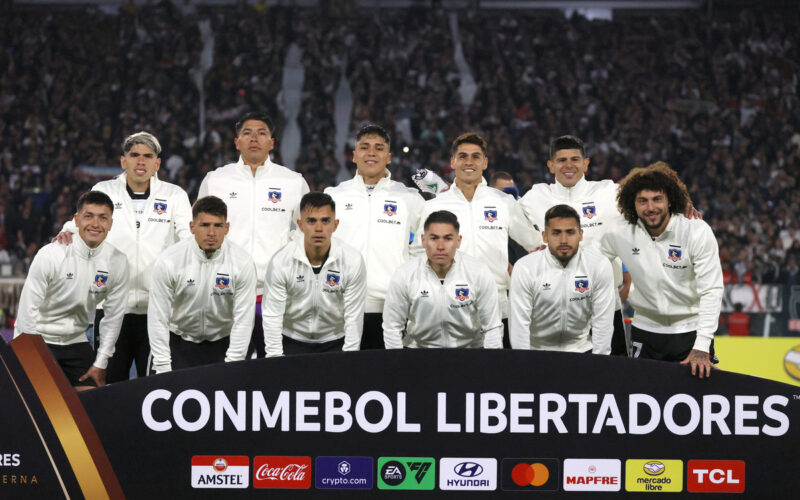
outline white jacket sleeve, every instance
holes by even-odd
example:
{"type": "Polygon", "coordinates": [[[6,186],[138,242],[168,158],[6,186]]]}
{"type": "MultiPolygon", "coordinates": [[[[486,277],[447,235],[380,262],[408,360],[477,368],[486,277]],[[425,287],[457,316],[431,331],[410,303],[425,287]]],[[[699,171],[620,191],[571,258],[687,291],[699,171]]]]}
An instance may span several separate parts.
{"type": "Polygon", "coordinates": [[[45,297],[49,283],[57,270],[54,260],[48,258],[46,251],[40,250],[33,259],[21,292],[14,329],[14,338],[24,333],[29,334],[40,334],[36,326],[40,317],[39,307],[45,297]]]}
{"type": "Polygon", "coordinates": [[[523,262],[518,261],[512,272],[509,296],[509,336],[512,349],[531,349],[530,329],[533,312],[533,304],[534,296],[532,283],[530,283],[528,266],[523,262]]]}
{"type": "Polygon", "coordinates": [[[199,188],[197,198],[198,199],[209,195],[208,179],[210,174],[210,172],[206,174],[206,175],[203,179],[199,188]]]}
{"type": "Polygon", "coordinates": [[[169,325],[175,293],[175,287],[170,272],[170,264],[162,259],[157,259],[153,268],[149,289],[149,298],[147,318],[148,334],[153,362],[153,368],[157,374],[171,371],[171,365],[170,336],[169,325]]]}
{"type": "Polygon", "coordinates": [[[618,296],[614,282],[613,271],[610,261],[601,258],[594,262],[594,273],[592,297],[592,309],[591,330],[592,350],[593,354],[610,354],[613,331],[613,324],[616,301],[618,296]]]}
{"type": "Polygon", "coordinates": [[[697,291],[700,297],[698,326],[696,339],[693,349],[709,353],[711,341],[717,329],[724,289],[722,273],[717,241],[711,229],[705,222],[692,233],[692,243],[691,256],[694,267],[697,291]]]}
{"type": "Polygon", "coordinates": [[[484,334],[484,348],[493,348],[502,349],[503,326],[499,306],[497,287],[487,268],[482,266],[477,274],[478,280],[479,292],[477,305],[480,319],[482,333],[484,334]]]}
{"type": "Polygon", "coordinates": [[[225,358],[225,362],[240,361],[245,359],[252,334],[255,316],[257,274],[255,264],[249,257],[246,262],[238,268],[237,285],[234,295],[233,323],[230,333],[230,341],[225,358]]]}
{"type": "MultiPolygon", "coordinates": [[[[413,192],[411,196],[409,196],[409,231],[414,233],[414,240],[411,244],[410,242],[409,255],[412,253],[412,249],[418,253],[421,248],[421,236],[422,226],[424,222],[423,216],[425,201],[419,193],[413,192]]],[[[409,191],[414,191],[413,189],[409,188],[409,191]]]]}
{"type": "Polygon", "coordinates": [[[120,259],[115,259],[114,265],[118,268],[119,278],[115,280],[114,286],[108,291],[103,305],[104,315],[99,324],[100,335],[96,358],[93,365],[101,369],[106,369],[109,361],[115,350],[115,345],[118,338],[126,310],[129,286],[128,271],[128,262],[126,257],[120,255],[120,259]]]}
{"type": "MultiPolygon", "coordinates": [[[[606,231],[602,236],[599,241],[597,249],[610,260],[613,260],[619,256],[614,244],[614,231],[606,231]]],[[[617,230],[623,230],[623,226],[617,226],[617,230]]]]}
{"type": "Polygon", "coordinates": [[[189,224],[192,220],[192,210],[188,195],[182,190],[176,198],[177,206],[177,210],[174,212],[173,221],[175,233],[180,241],[192,237],[189,224]]]}
{"type": "Polygon", "coordinates": [[[267,357],[283,356],[282,337],[283,323],[288,292],[287,288],[286,273],[282,272],[286,266],[277,261],[282,252],[280,251],[274,255],[269,264],[264,280],[264,292],[262,298],[262,324],[267,357]]]}
{"type": "Polygon", "coordinates": [[[360,345],[363,328],[363,322],[366,294],[366,274],[363,259],[359,253],[352,254],[358,257],[349,278],[347,286],[343,293],[344,323],[345,334],[344,339],[343,351],[355,351],[360,349],[360,345]]]}
{"type": "Polygon", "coordinates": [[[407,327],[410,305],[410,300],[406,288],[407,280],[411,277],[406,275],[408,267],[404,266],[400,266],[391,278],[384,304],[382,325],[384,341],[386,349],[398,349],[403,348],[402,336],[407,327]]]}
{"type": "Polygon", "coordinates": [[[532,251],[543,243],[542,237],[540,232],[536,231],[533,225],[525,215],[520,204],[509,195],[509,201],[508,205],[510,215],[509,236],[520,245],[528,251],[532,251]]]}

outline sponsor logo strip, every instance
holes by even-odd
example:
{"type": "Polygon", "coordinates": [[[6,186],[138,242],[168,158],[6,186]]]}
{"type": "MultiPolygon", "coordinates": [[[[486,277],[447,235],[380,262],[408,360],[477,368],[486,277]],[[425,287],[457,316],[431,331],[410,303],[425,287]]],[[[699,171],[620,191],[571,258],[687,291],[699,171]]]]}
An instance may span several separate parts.
{"type": "Polygon", "coordinates": [[[379,457],[377,466],[378,482],[378,489],[419,490],[433,490],[435,486],[436,468],[434,459],[430,457],[379,457]]]}
{"type": "Polygon", "coordinates": [[[621,461],[617,459],[564,459],[563,487],[564,491],[621,491],[621,461]]]}
{"type": "Polygon", "coordinates": [[[193,456],[191,462],[191,488],[240,489],[249,487],[249,458],[245,456],[229,456],[193,456]]]}
{"type": "Polygon", "coordinates": [[[745,489],[745,462],[740,460],[689,460],[687,468],[687,491],[692,492],[744,493],[745,489]]]}
{"type": "Polygon", "coordinates": [[[309,489],[311,485],[311,458],[307,456],[255,456],[253,464],[253,487],[258,488],[283,489],[309,489]]]}
{"type": "Polygon", "coordinates": [[[439,474],[439,489],[444,490],[472,490],[493,491],[497,489],[497,460],[493,458],[462,458],[444,457],[440,459],[439,474]]]}
{"type": "Polygon", "coordinates": [[[316,458],[315,465],[315,488],[320,489],[373,489],[373,457],[349,457],[321,456],[316,458]]]}
{"type": "Polygon", "coordinates": [[[681,492],[683,488],[683,460],[647,459],[630,459],[626,461],[625,474],[625,490],[631,492],[681,492]]]}

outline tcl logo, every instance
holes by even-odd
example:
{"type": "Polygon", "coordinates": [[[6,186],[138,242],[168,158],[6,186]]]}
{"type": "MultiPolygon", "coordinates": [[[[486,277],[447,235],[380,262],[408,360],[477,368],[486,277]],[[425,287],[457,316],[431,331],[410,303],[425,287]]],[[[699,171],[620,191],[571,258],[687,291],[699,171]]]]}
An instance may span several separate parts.
{"type": "Polygon", "coordinates": [[[301,489],[309,489],[311,485],[311,457],[261,456],[255,456],[254,461],[254,472],[253,487],[260,488],[301,489]]]}
{"type": "Polygon", "coordinates": [[[718,492],[741,493],[745,491],[745,462],[737,460],[689,460],[688,465],[688,475],[687,488],[689,492],[718,492]]]}

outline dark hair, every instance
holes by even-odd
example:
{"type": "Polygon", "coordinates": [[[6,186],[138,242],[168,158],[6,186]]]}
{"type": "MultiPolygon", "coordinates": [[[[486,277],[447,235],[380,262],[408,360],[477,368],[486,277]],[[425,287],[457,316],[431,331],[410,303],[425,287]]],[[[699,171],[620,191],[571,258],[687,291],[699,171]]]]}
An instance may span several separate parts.
{"type": "Polygon", "coordinates": [[[514,182],[514,180],[512,175],[505,171],[496,171],[491,174],[489,182],[489,186],[494,187],[498,180],[505,180],[514,182]]]}
{"type": "Polygon", "coordinates": [[[460,225],[456,216],[452,212],[445,210],[439,210],[431,213],[426,219],[424,223],[424,230],[426,233],[430,225],[436,223],[451,224],[455,229],[458,234],[460,229],[460,225]]]}
{"type": "Polygon", "coordinates": [[[636,224],[638,217],[635,205],[636,196],[643,190],[647,190],[665,193],[668,199],[670,215],[684,213],[690,201],[688,191],[685,185],[679,178],[676,172],[667,164],[663,162],[657,162],[644,168],[635,168],[620,182],[617,198],[618,209],[629,224],[636,224]]]}
{"type": "Polygon", "coordinates": [[[548,226],[551,219],[558,218],[574,218],[580,228],[580,218],[576,210],[571,206],[563,204],[559,204],[552,207],[546,211],[544,220],[546,228],[548,226]]]}
{"type": "Polygon", "coordinates": [[[568,149],[576,149],[580,150],[581,156],[585,158],[585,146],[583,141],[577,137],[572,135],[565,135],[553,139],[550,144],[550,158],[552,159],[558,151],[568,149]]]}
{"type": "Polygon", "coordinates": [[[216,216],[224,217],[227,221],[227,204],[219,198],[215,196],[207,196],[197,199],[192,208],[192,217],[197,218],[201,212],[216,216]]]}
{"type": "Polygon", "coordinates": [[[356,142],[358,142],[362,137],[370,135],[375,135],[381,137],[388,144],[386,145],[391,145],[391,141],[389,133],[382,127],[378,125],[374,124],[370,124],[361,128],[358,132],[356,136],[356,142]]]}
{"type": "Polygon", "coordinates": [[[480,147],[484,155],[488,156],[487,150],[488,144],[484,138],[475,132],[468,132],[457,137],[452,143],[450,153],[452,158],[454,157],[460,145],[465,143],[476,145],[480,147]]]}
{"type": "Polygon", "coordinates": [[[84,205],[89,204],[107,206],[113,214],[114,206],[112,201],[108,195],[100,191],[91,190],[83,193],[78,199],[77,202],[76,213],[80,212],[84,205]]]}
{"type": "Polygon", "coordinates": [[[254,112],[249,112],[244,115],[236,122],[235,127],[236,136],[238,137],[245,123],[250,120],[255,120],[259,121],[264,122],[269,130],[271,135],[274,136],[275,132],[272,119],[264,112],[256,111],[252,111],[254,112]]]}
{"type": "Polygon", "coordinates": [[[331,210],[335,213],[335,203],[331,196],[322,192],[315,191],[307,193],[301,198],[300,205],[300,211],[302,212],[306,207],[319,208],[326,206],[330,206],[331,210]]]}

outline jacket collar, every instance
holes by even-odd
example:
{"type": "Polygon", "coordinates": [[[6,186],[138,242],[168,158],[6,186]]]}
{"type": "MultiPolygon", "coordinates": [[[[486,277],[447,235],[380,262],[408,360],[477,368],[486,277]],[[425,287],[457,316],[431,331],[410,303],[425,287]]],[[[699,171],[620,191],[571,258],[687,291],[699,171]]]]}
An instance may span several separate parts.
{"type": "MultiPolygon", "coordinates": [[[[161,181],[158,177],[157,171],[150,179],[150,194],[156,191],[161,181]]],[[[119,175],[114,179],[121,184],[122,188],[125,189],[127,185],[127,173],[123,171],[123,173],[119,175]]]]}
{"type": "MultiPolygon", "coordinates": [[[[485,178],[481,176],[481,182],[476,188],[475,193],[473,196],[473,200],[477,198],[483,191],[489,189],[488,184],[485,178]]],[[[454,180],[448,192],[453,192],[454,195],[466,201],[466,198],[463,192],[457,185],[454,180]]]]}
{"type": "Polygon", "coordinates": [[[77,256],[87,260],[96,257],[101,252],[105,245],[105,240],[102,242],[95,248],[89,248],[88,246],[81,237],[79,233],[74,233],[72,243],[73,250],[77,256]]]}
{"type": "MultiPolygon", "coordinates": [[[[273,168],[275,164],[271,160],[268,156],[263,164],[257,167],[255,177],[260,177],[268,174],[273,168]]],[[[237,168],[238,169],[249,177],[253,177],[251,167],[245,164],[240,154],[237,164],[236,162],[237,168]]]]}
{"type": "Polygon", "coordinates": [[[219,249],[215,251],[211,258],[207,258],[205,253],[200,247],[197,243],[193,236],[186,240],[191,249],[192,254],[202,261],[216,261],[222,259],[222,257],[226,252],[229,245],[227,237],[223,242],[219,249]]]}
{"type": "MultiPolygon", "coordinates": [[[[296,245],[293,254],[293,258],[311,267],[312,267],[305,251],[303,238],[302,237],[292,240],[290,244],[296,245]]],[[[331,246],[329,250],[328,257],[324,263],[323,266],[327,265],[333,262],[340,260],[341,252],[341,247],[334,236],[331,239],[331,246]]]]}
{"type": "Polygon", "coordinates": [[[580,180],[572,187],[566,187],[562,185],[557,181],[552,184],[551,187],[553,193],[560,197],[568,198],[568,200],[571,196],[580,197],[586,192],[589,186],[588,181],[586,181],[585,176],[582,176],[580,180]]]}
{"type": "MultiPolygon", "coordinates": [[[[385,169],[383,177],[379,180],[374,189],[377,190],[382,189],[388,186],[391,182],[391,174],[388,169],[385,169]]],[[[355,185],[362,189],[366,189],[366,185],[364,182],[363,178],[360,174],[356,173],[353,179],[355,185]]]]}

